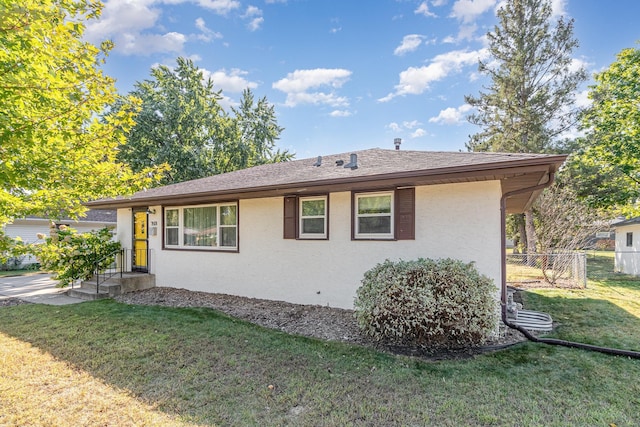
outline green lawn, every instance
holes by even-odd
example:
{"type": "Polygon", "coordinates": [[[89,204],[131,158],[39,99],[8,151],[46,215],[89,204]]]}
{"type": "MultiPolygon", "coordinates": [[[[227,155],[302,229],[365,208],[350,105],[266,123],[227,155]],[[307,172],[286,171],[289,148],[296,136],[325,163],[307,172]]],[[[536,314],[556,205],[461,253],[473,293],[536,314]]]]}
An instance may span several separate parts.
{"type": "Polygon", "coordinates": [[[0,277],[17,276],[27,275],[40,273],[39,272],[38,270],[30,269],[17,269],[15,270],[0,270],[0,277]]]}
{"type": "MultiPolygon", "coordinates": [[[[349,425],[526,426],[640,426],[640,360],[527,342],[505,350],[467,359],[434,362],[390,355],[355,346],[287,335],[227,317],[209,309],[186,309],[123,305],[110,300],[66,306],[22,305],[0,309],[0,425],[316,425],[337,426],[349,425]]],[[[587,289],[573,290],[545,289],[525,293],[526,308],[549,312],[560,324],[551,336],[640,351],[640,280],[613,274],[611,257],[589,257],[589,272],[594,278],[587,289]]]]}

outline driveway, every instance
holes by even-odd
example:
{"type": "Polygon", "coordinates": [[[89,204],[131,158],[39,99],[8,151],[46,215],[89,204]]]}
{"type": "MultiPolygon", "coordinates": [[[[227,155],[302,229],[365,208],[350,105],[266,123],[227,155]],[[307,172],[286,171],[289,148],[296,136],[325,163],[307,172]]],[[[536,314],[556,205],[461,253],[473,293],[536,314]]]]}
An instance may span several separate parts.
{"type": "Polygon", "coordinates": [[[31,274],[29,275],[4,277],[0,277],[0,299],[12,298],[16,298],[33,303],[39,303],[51,305],[63,305],[82,302],[83,300],[67,296],[65,293],[68,288],[56,288],[57,281],[53,280],[48,274],[31,274]]]}

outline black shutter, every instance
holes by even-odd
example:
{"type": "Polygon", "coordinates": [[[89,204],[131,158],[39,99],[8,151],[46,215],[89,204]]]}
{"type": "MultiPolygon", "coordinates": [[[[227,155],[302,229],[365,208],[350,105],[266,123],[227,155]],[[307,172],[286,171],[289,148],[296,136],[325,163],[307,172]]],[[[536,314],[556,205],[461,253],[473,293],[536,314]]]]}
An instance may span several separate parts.
{"type": "Polygon", "coordinates": [[[407,188],[405,189],[398,189],[395,193],[395,214],[396,240],[415,240],[415,188],[407,188]]]}
{"type": "Polygon", "coordinates": [[[284,196],[284,228],[283,239],[296,239],[297,235],[297,196],[284,196]]]}

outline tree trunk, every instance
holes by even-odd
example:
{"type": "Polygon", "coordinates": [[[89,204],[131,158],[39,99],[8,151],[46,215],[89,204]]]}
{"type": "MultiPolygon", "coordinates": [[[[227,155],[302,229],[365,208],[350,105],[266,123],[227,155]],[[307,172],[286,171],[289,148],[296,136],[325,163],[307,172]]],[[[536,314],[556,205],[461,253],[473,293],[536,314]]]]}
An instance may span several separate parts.
{"type": "Polygon", "coordinates": [[[524,214],[517,214],[515,215],[519,218],[517,220],[519,232],[519,243],[522,253],[526,253],[527,249],[526,248],[527,236],[524,217],[524,214]]]}
{"type": "Polygon", "coordinates": [[[535,264],[536,245],[537,243],[536,233],[534,223],[534,217],[532,209],[528,209],[525,213],[525,224],[526,236],[527,258],[527,265],[532,266],[535,264]]]}

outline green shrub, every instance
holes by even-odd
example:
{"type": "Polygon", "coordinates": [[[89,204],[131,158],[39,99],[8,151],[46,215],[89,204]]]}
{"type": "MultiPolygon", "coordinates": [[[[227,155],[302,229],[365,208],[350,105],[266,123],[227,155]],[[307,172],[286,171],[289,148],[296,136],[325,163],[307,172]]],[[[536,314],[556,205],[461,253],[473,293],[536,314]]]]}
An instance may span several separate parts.
{"type": "Polygon", "coordinates": [[[50,228],[50,236],[39,235],[39,239],[44,239],[45,243],[30,244],[27,250],[35,255],[40,263],[43,270],[54,272],[60,286],[68,286],[78,279],[85,280],[91,277],[95,270],[97,261],[100,269],[107,269],[114,261],[115,257],[110,256],[121,247],[119,242],[113,241],[111,229],[107,228],[80,234],[73,228],[62,226],[58,229],[53,223],[50,228]]]}
{"type": "Polygon", "coordinates": [[[415,346],[430,349],[445,349],[462,348],[482,344],[495,329],[497,320],[496,288],[492,280],[478,273],[474,265],[451,259],[432,260],[427,258],[413,261],[385,262],[366,272],[357,293],[354,305],[356,318],[361,329],[368,335],[386,344],[415,346]]]}

